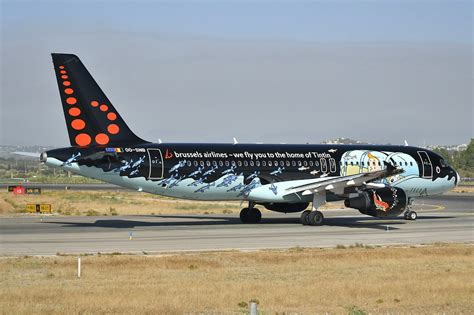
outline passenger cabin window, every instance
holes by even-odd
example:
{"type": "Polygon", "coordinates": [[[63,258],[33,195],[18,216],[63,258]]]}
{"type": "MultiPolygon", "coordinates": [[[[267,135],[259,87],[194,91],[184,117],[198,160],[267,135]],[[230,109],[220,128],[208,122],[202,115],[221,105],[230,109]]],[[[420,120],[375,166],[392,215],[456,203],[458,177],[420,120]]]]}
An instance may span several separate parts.
{"type": "Polygon", "coordinates": [[[262,161],[262,166],[265,167],[266,165],[266,161],[262,161]]]}
{"type": "Polygon", "coordinates": [[[187,162],[187,166],[190,167],[192,166],[192,162],[188,160],[187,162]]]}
{"type": "Polygon", "coordinates": [[[237,162],[237,163],[240,168],[242,166],[242,162],[240,161],[237,162]]]}
{"type": "Polygon", "coordinates": [[[331,173],[335,173],[336,171],[336,160],[335,162],[334,158],[330,158],[329,161],[330,167],[330,171],[331,173]]]}
{"type": "Polygon", "coordinates": [[[286,165],[288,168],[291,164],[290,161],[286,161],[286,165]]]}
{"type": "Polygon", "coordinates": [[[222,159],[220,162],[219,160],[219,166],[222,167],[224,163],[223,163],[222,159]]]}
{"type": "Polygon", "coordinates": [[[321,172],[326,173],[327,173],[327,163],[325,159],[321,158],[320,160],[321,166],[321,172]]]}
{"type": "Polygon", "coordinates": [[[204,161],[200,161],[200,165],[203,166],[204,166],[204,161]]]}
{"type": "Polygon", "coordinates": [[[296,162],[294,161],[291,162],[293,167],[297,166],[296,165],[296,162]]]}
{"type": "Polygon", "coordinates": [[[230,162],[227,160],[226,159],[225,164],[227,167],[230,165],[230,162]]]}
{"type": "Polygon", "coordinates": [[[195,168],[196,167],[199,165],[198,161],[195,160],[193,164],[194,164],[195,168]]]}
{"type": "Polygon", "coordinates": [[[246,159],[243,163],[246,168],[248,166],[248,162],[246,159]]]}
{"type": "Polygon", "coordinates": [[[252,166],[254,166],[254,161],[250,161],[250,166],[254,167],[252,166]]]}

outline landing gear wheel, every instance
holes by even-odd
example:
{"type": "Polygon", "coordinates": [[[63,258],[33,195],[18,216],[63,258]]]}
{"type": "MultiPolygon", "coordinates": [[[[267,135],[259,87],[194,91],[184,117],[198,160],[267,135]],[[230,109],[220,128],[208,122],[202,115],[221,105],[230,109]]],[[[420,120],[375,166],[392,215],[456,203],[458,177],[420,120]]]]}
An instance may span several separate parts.
{"type": "Polygon", "coordinates": [[[414,211],[408,211],[404,213],[404,216],[405,220],[416,220],[417,218],[417,213],[414,211]]]}
{"type": "Polygon", "coordinates": [[[309,214],[312,212],[309,210],[305,210],[301,213],[300,220],[303,226],[304,225],[309,225],[309,214]]]}
{"type": "Polygon", "coordinates": [[[240,213],[240,219],[242,223],[247,223],[249,220],[249,210],[251,209],[247,208],[243,208],[240,213]]]}
{"type": "Polygon", "coordinates": [[[240,213],[240,219],[242,223],[259,223],[261,220],[261,211],[255,208],[243,208],[240,213]]]}
{"type": "Polygon", "coordinates": [[[308,215],[308,219],[309,225],[313,226],[317,226],[322,225],[323,221],[324,221],[324,217],[322,213],[323,212],[317,211],[310,211],[312,212],[308,215]]]}
{"type": "Polygon", "coordinates": [[[261,214],[260,210],[259,210],[256,208],[253,208],[249,209],[249,223],[259,223],[261,220],[262,215],[261,214]]]}

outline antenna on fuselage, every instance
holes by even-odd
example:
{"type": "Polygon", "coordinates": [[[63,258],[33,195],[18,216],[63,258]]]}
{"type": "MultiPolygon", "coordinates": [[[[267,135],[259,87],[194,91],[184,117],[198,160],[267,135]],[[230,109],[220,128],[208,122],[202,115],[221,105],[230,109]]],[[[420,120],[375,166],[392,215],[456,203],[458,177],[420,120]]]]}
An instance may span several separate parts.
{"type": "Polygon", "coordinates": [[[160,139],[158,139],[158,143],[161,144],[162,142],[162,140],[160,139]]]}
{"type": "Polygon", "coordinates": [[[235,145],[239,143],[235,137],[233,137],[233,144],[235,145]]]}
{"type": "Polygon", "coordinates": [[[409,146],[407,141],[405,138],[404,143],[404,145],[407,146],[409,146]]]}

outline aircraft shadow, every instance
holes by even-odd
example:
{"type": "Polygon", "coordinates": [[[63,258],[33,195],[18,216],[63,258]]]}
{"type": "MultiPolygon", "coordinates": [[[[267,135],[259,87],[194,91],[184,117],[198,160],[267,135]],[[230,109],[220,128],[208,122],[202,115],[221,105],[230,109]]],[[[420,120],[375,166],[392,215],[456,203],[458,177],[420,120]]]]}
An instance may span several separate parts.
{"type": "MultiPolygon", "coordinates": [[[[218,226],[227,225],[246,226],[255,225],[256,227],[276,224],[301,224],[298,217],[272,217],[262,218],[261,224],[241,224],[239,217],[203,215],[154,215],[145,217],[169,219],[171,221],[144,221],[128,219],[99,219],[93,222],[78,222],[50,221],[47,223],[77,227],[90,227],[126,229],[141,227],[170,227],[179,226],[183,227],[190,226],[218,226]]],[[[353,217],[333,217],[325,218],[325,226],[343,227],[350,228],[365,228],[382,230],[386,230],[388,225],[391,230],[398,230],[398,226],[404,225],[408,222],[401,217],[387,219],[355,216],[353,217]]],[[[422,216],[417,220],[430,220],[452,218],[445,216],[422,216]]],[[[316,229],[319,227],[307,227],[316,229]]]]}

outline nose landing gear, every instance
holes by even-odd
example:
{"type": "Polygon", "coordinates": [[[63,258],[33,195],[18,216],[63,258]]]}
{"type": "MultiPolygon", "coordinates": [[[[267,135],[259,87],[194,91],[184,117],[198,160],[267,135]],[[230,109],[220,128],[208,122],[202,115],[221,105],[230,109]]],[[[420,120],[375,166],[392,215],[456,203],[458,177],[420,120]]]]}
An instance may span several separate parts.
{"type": "Polygon", "coordinates": [[[413,220],[413,221],[417,219],[417,214],[416,212],[411,210],[412,207],[414,203],[414,199],[409,199],[407,207],[407,209],[404,213],[404,219],[407,220],[413,220]]]}
{"type": "Polygon", "coordinates": [[[240,213],[240,219],[242,223],[259,223],[261,220],[262,215],[261,214],[260,210],[256,208],[254,208],[254,204],[253,202],[249,202],[249,207],[247,208],[243,208],[240,213]]]}

